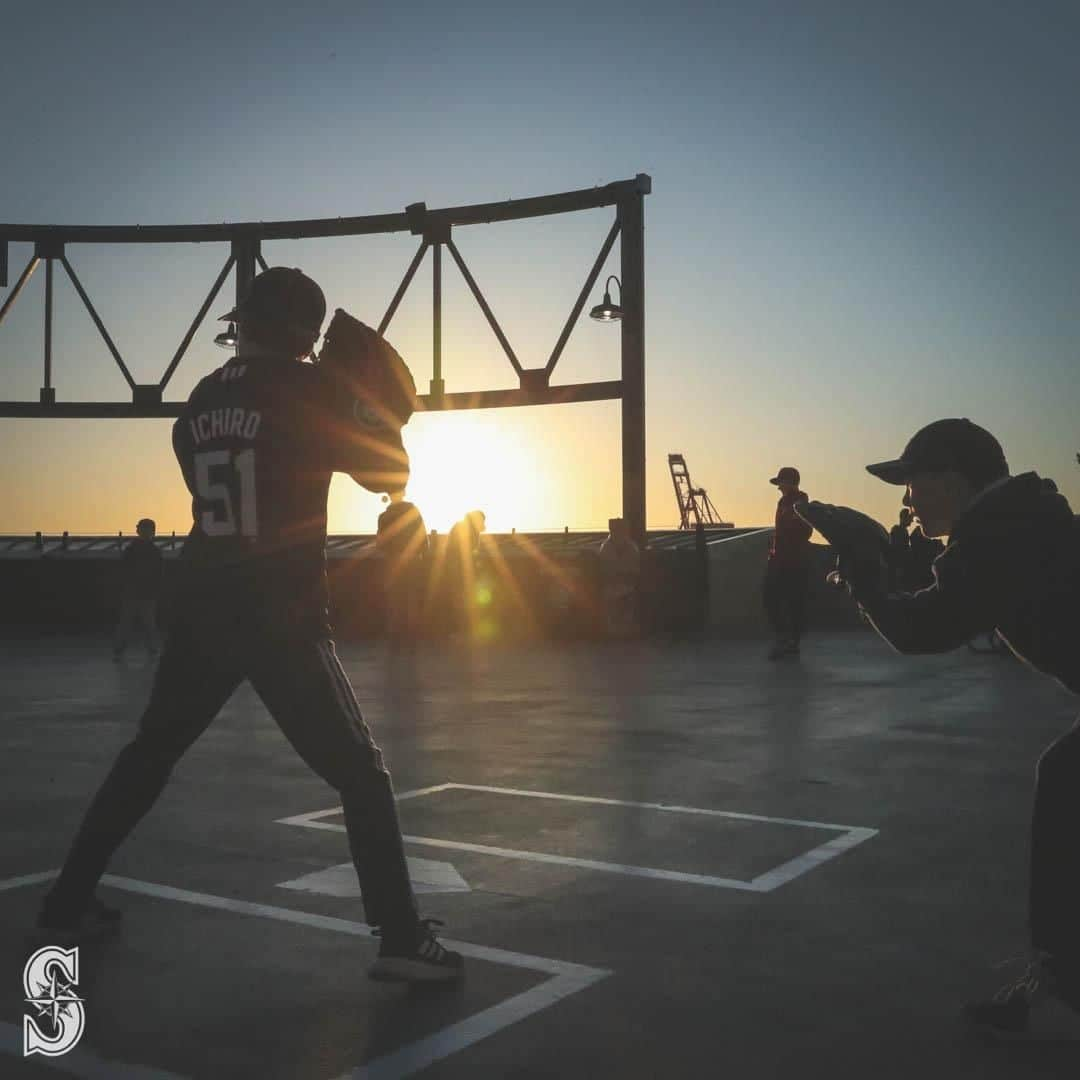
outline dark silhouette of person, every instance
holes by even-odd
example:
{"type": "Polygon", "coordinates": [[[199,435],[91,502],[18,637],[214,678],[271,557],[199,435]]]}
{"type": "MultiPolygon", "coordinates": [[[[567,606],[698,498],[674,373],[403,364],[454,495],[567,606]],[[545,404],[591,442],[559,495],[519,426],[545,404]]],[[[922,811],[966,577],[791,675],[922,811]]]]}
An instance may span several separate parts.
{"type": "Polygon", "coordinates": [[[890,586],[895,589],[906,589],[910,556],[910,539],[909,532],[913,514],[909,508],[905,507],[899,511],[898,523],[892,526],[889,532],[889,564],[890,586]]]}
{"type": "Polygon", "coordinates": [[[142,518],[136,525],[136,538],[126,546],[121,557],[120,598],[119,613],[113,641],[113,659],[117,662],[121,661],[130,643],[133,632],[138,627],[150,656],[156,656],[159,650],[158,626],[158,606],[163,576],[163,556],[155,542],[156,524],[151,518],[142,518]]]}
{"type": "MultiPolygon", "coordinates": [[[[933,585],[914,593],[889,592],[867,563],[852,562],[847,572],[847,586],[875,630],[900,653],[942,653],[959,647],[978,634],[994,631],[1009,649],[1035,669],[1053,677],[1073,693],[1080,694],[1080,524],[1065,498],[1034,472],[1011,476],[1002,446],[992,434],[966,419],[948,418],[927,425],[912,437],[899,458],[867,466],[869,472],[887,482],[906,486],[905,505],[911,508],[925,536],[949,540],[933,566],[933,585]]],[[[967,1016],[981,1028],[1010,1035],[1026,1031],[1032,1007],[1051,996],[1080,1012],[1080,853],[1076,831],[1080,816],[1080,721],[1047,748],[1037,765],[1032,821],[1029,890],[1030,957],[1027,973],[989,1000],[970,1004],[967,1016]]]]}
{"type": "Polygon", "coordinates": [[[890,566],[893,587],[898,591],[915,591],[933,584],[933,561],[944,551],[944,546],[939,539],[927,537],[918,526],[912,528],[913,515],[909,507],[903,507],[900,512],[898,524],[893,526],[889,533],[890,547],[890,566]]]}
{"type": "Polygon", "coordinates": [[[770,544],[767,567],[763,585],[763,597],[766,613],[774,634],[774,642],[769,654],[770,659],[798,655],[805,622],[805,609],[809,578],[811,528],[795,512],[794,508],[798,503],[808,501],[808,497],[800,488],[801,477],[797,468],[783,467],[769,482],[779,488],[781,495],[777,505],[774,531],[770,544]]]}
{"type": "Polygon", "coordinates": [[[421,632],[429,575],[429,544],[425,522],[416,506],[404,500],[404,493],[396,492],[390,496],[390,504],[380,515],[377,522],[376,549],[381,560],[387,632],[394,641],[414,640],[421,632]]]}
{"type": "Polygon", "coordinates": [[[482,562],[482,554],[480,548],[480,537],[486,528],[486,515],[482,510],[477,509],[469,512],[451,527],[447,541],[447,552],[442,570],[447,580],[449,592],[448,605],[454,629],[472,634],[476,627],[476,594],[478,575],[482,562]]]}
{"type": "Polygon", "coordinates": [[[615,635],[631,634],[636,626],[638,589],[641,573],[641,554],[623,518],[611,518],[609,522],[609,534],[599,548],[599,562],[608,631],[615,635]]]}
{"type": "MultiPolygon", "coordinates": [[[[181,552],[182,588],[149,700],[134,740],[123,749],[87,812],[62,869],[41,907],[37,926],[54,940],[87,939],[115,924],[119,915],[93,895],[112,853],[155,803],[176,764],[242,682],[249,681],[304,762],[340,793],[349,845],[368,923],[379,928],[382,939],[371,977],[415,981],[454,980],[463,973],[462,957],[439,944],[429,920],[420,918],[411,887],[389,771],[365,721],[330,635],[325,557],[326,503],[332,472],[346,472],[370,491],[403,492],[410,471],[399,427],[372,421],[372,409],[359,409],[321,364],[308,363],[327,310],[322,289],[298,269],[275,267],[255,276],[243,301],[225,317],[238,325],[237,355],[197,384],[173,428],[173,448],[192,498],[193,526],[181,552]]],[[[365,326],[373,350],[382,339],[365,326]]]]}

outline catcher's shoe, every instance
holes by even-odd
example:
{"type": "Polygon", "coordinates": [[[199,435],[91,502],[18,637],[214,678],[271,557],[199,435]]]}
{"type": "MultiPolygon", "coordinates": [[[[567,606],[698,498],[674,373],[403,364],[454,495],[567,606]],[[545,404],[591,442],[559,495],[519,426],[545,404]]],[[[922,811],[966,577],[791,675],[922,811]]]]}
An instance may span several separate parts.
{"type": "Polygon", "coordinates": [[[1000,1039],[1035,1038],[1050,1036],[1057,1038],[1067,1037],[1080,1040],[1080,978],[1063,978],[1053,965],[1053,959],[1044,953],[1034,953],[1027,961],[1026,971],[1017,979],[1001,988],[991,999],[967,1004],[964,1009],[965,1018],[980,1031],[1000,1039]]]}
{"type": "Polygon", "coordinates": [[[62,908],[48,898],[43,902],[36,921],[33,937],[43,943],[63,945],[86,944],[104,939],[120,929],[123,916],[121,911],[107,905],[94,895],[80,912],[62,908]]]}
{"type": "Polygon", "coordinates": [[[378,956],[369,970],[369,978],[382,981],[401,981],[413,983],[431,983],[457,981],[465,974],[462,954],[444,948],[436,938],[432,928],[443,925],[439,919],[420,919],[412,934],[403,938],[384,937],[378,929],[374,932],[382,938],[378,956]]]}

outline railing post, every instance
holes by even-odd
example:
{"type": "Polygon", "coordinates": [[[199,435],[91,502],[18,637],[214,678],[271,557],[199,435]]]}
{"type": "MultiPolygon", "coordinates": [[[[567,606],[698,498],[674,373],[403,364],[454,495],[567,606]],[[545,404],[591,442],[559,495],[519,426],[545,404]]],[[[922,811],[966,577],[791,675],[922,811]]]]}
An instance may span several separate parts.
{"type": "Polygon", "coordinates": [[[258,236],[248,233],[237,233],[232,240],[232,254],[236,261],[236,280],[235,301],[238,306],[246,295],[256,272],[257,259],[260,253],[260,244],[258,236]]]}
{"type": "Polygon", "coordinates": [[[433,371],[429,392],[436,397],[441,397],[445,391],[445,383],[442,377],[441,348],[442,328],[442,287],[441,260],[443,244],[437,239],[432,245],[433,267],[433,371]]]}
{"type": "Polygon", "coordinates": [[[53,319],[53,280],[54,258],[64,258],[64,244],[50,239],[37,242],[35,246],[35,257],[44,259],[46,264],[44,319],[44,373],[43,384],[39,392],[39,403],[48,405],[55,404],[55,389],[52,385],[52,341],[53,319]]]}
{"type": "Polygon", "coordinates": [[[641,175],[635,191],[623,196],[618,203],[618,217],[621,232],[620,253],[620,293],[622,302],[621,339],[623,515],[631,535],[640,546],[646,539],[646,497],[645,474],[646,452],[645,412],[644,265],[644,196],[652,189],[648,176],[641,175]]]}

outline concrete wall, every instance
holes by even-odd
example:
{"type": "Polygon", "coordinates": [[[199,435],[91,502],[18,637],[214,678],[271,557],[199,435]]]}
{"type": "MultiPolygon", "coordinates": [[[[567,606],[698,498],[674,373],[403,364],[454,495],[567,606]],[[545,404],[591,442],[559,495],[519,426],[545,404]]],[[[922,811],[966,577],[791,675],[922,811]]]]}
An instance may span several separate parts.
{"type": "MultiPolygon", "coordinates": [[[[706,535],[706,559],[688,543],[675,548],[658,546],[646,553],[642,568],[640,611],[646,633],[708,633],[734,637],[765,637],[769,632],[762,606],[761,591],[771,528],[732,536],[706,535]]],[[[119,548],[85,557],[73,553],[0,559],[0,630],[6,633],[62,633],[74,630],[105,632],[114,625],[118,608],[120,577],[119,548]]],[[[542,635],[563,638],[603,636],[605,629],[599,564],[593,547],[551,551],[542,558],[514,553],[510,544],[504,561],[515,580],[511,589],[492,576],[492,601],[484,616],[498,626],[499,637],[542,635]]],[[[385,599],[380,560],[366,557],[343,557],[328,560],[333,622],[341,638],[366,637],[382,633],[385,622],[385,599]]],[[[815,545],[808,608],[808,629],[851,629],[861,626],[849,597],[825,586],[822,580],[831,563],[829,548],[815,545]]],[[[168,551],[165,565],[164,616],[177,586],[175,551],[168,551]]],[[[438,632],[447,604],[435,597],[431,621],[433,632],[438,632]]]]}

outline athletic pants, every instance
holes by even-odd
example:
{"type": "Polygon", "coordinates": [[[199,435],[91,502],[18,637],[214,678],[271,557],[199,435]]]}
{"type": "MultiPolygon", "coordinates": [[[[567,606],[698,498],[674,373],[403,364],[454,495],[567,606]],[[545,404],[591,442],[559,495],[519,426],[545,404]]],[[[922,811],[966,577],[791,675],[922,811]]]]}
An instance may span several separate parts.
{"type": "Polygon", "coordinates": [[[133,631],[137,625],[147,648],[151,653],[157,653],[159,646],[157,628],[157,600],[152,596],[127,595],[122,600],[114,637],[114,651],[118,656],[123,654],[130,643],[133,631]]]}
{"type": "Polygon", "coordinates": [[[1080,980],[1080,849],[1076,835],[1080,827],[1080,724],[1079,720],[1068,732],[1050,745],[1040,758],[1037,767],[1031,838],[1030,893],[1029,916],[1032,946],[1057,956],[1080,980]]]}
{"type": "Polygon", "coordinates": [[[358,877],[368,924],[381,926],[385,937],[412,935],[417,923],[417,905],[410,884],[390,776],[362,715],[331,639],[274,637],[242,624],[195,625],[181,618],[166,642],[148,703],[134,739],[122,750],[89,809],[45,905],[59,912],[78,912],[89,898],[114,851],[155,803],[176,763],[208,726],[241,682],[249,680],[283,733],[307,764],[340,793],[351,854],[358,877]]]}
{"type": "Polygon", "coordinates": [[[807,567],[782,567],[769,563],[763,583],[763,600],[769,622],[776,636],[791,639],[798,642],[802,635],[804,627],[806,598],[808,588],[809,572],[807,567]]]}

